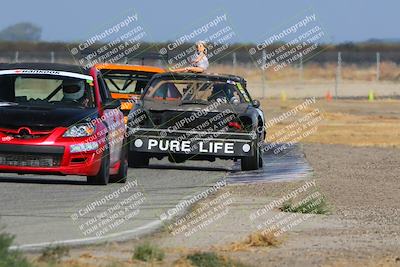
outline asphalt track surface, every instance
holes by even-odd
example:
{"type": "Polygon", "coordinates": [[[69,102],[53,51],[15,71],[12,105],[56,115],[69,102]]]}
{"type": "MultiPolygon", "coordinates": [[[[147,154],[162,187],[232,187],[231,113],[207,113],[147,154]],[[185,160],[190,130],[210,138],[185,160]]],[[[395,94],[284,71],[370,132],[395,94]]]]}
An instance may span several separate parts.
{"type": "Polygon", "coordinates": [[[268,152],[264,157],[264,167],[262,171],[244,172],[239,171],[239,164],[228,161],[218,160],[214,162],[196,161],[189,161],[182,164],[172,164],[165,160],[151,160],[149,168],[129,169],[128,180],[126,184],[110,184],[106,186],[98,186],[86,185],[86,178],[75,176],[44,176],[30,175],[0,174],[0,225],[5,227],[5,231],[16,236],[14,248],[29,250],[40,249],[47,246],[60,244],[67,245],[76,245],[94,243],[113,240],[124,240],[138,237],[151,232],[162,226],[163,222],[159,216],[184,212],[184,207],[176,209],[176,205],[184,200],[188,200],[205,191],[218,182],[225,180],[229,183],[240,183],[257,182],[304,178],[310,170],[298,147],[277,155],[268,152]]]}

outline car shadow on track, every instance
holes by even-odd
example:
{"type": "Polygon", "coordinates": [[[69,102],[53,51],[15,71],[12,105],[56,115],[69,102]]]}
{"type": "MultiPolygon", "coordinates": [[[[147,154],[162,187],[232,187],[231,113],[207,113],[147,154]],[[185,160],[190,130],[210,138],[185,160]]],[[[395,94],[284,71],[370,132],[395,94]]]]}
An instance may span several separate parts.
{"type": "Polygon", "coordinates": [[[221,171],[225,172],[231,170],[231,168],[225,167],[227,168],[218,167],[220,166],[212,167],[199,166],[187,165],[180,165],[179,163],[175,164],[176,163],[171,163],[169,164],[149,164],[148,169],[171,170],[175,170],[194,171],[221,171]]]}
{"type": "Polygon", "coordinates": [[[38,184],[50,184],[71,185],[87,185],[86,181],[73,180],[59,179],[51,179],[39,178],[19,177],[0,177],[0,183],[17,183],[38,184]]]}

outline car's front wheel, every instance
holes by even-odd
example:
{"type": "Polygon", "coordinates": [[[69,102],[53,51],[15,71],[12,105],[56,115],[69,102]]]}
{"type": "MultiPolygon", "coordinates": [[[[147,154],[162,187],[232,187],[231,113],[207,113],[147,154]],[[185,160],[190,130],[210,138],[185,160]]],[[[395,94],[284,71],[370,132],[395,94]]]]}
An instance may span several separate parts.
{"type": "Polygon", "coordinates": [[[101,165],[98,173],[94,176],[87,176],[87,181],[89,184],[98,185],[107,185],[109,181],[110,177],[110,156],[108,144],[105,147],[102,157],[101,161],[101,165]]]}
{"type": "Polygon", "coordinates": [[[117,174],[113,175],[110,176],[110,182],[115,183],[124,183],[127,181],[128,169],[128,153],[127,142],[124,140],[121,151],[120,160],[120,164],[119,169],[117,174]]]}
{"type": "Polygon", "coordinates": [[[245,157],[241,159],[241,170],[243,171],[247,171],[256,170],[262,167],[261,149],[258,147],[257,143],[255,143],[254,146],[255,147],[253,156],[245,157]]]}

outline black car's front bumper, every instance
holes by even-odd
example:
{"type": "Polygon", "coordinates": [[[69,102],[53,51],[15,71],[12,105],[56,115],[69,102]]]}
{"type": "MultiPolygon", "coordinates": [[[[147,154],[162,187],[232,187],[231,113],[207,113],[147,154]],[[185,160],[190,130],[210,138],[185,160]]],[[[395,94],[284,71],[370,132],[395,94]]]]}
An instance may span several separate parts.
{"type": "Polygon", "coordinates": [[[208,155],[218,157],[244,157],[253,156],[255,150],[257,145],[255,133],[218,132],[185,131],[181,130],[154,129],[143,128],[136,129],[131,133],[130,146],[130,151],[160,154],[208,155]]]}

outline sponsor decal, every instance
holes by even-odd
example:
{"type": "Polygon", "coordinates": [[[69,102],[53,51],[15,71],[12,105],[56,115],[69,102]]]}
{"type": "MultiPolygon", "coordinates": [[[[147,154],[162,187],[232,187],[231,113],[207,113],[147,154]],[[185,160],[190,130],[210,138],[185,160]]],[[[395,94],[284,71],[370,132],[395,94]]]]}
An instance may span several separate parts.
{"type": "MultiPolygon", "coordinates": [[[[219,153],[230,154],[234,154],[234,142],[206,141],[200,141],[193,143],[189,140],[185,140],[181,141],[177,140],[153,139],[149,138],[146,147],[147,150],[157,150],[171,152],[183,152],[187,153],[192,152],[194,147],[198,153],[216,154],[219,153]]],[[[135,146],[142,145],[140,142],[135,142],[135,146]]]]}
{"type": "Polygon", "coordinates": [[[2,70],[0,71],[0,75],[13,75],[17,74],[19,75],[23,74],[36,75],[48,75],[61,76],[73,78],[83,79],[89,81],[93,81],[93,78],[90,76],[77,73],[68,72],[51,70],[47,70],[27,69],[16,69],[12,70],[2,70]]]}
{"type": "Polygon", "coordinates": [[[240,83],[237,83],[236,85],[239,90],[242,94],[247,102],[250,102],[250,99],[246,92],[240,83]]]}

